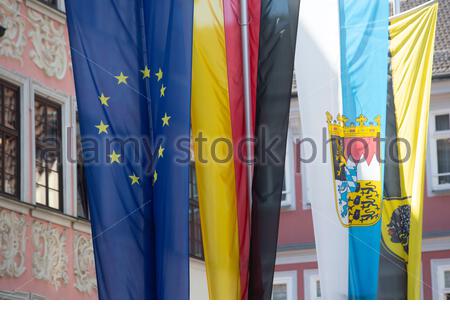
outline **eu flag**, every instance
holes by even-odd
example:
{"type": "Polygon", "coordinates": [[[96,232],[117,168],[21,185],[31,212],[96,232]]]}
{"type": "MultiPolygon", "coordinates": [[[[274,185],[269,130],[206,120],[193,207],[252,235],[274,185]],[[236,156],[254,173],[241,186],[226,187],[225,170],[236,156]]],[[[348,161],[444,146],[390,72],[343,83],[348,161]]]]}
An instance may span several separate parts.
{"type": "Polygon", "coordinates": [[[99,295],[100,299],[189,299],[188,206],[188,178],[189,162],[179,153],[189,149],[189,130],[193,2],[184,0],[156,1],[132,0],[66,0],[67,15],[85,165],[99,295]],[[185,148],[179,151],[184,142],[185,148]]]}

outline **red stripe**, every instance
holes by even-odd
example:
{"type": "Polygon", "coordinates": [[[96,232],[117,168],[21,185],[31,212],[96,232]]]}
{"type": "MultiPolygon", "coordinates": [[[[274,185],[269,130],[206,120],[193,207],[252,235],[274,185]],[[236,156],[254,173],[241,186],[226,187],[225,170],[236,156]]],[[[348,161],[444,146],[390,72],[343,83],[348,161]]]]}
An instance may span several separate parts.
{"type": "MultiPolygon", "coordinates": [[[[242,54],[240,18],[240,0],[224,1],[224,13],[228,79],[231,121],[233,138],[237,205],[239,238],[241,294],[241,299],[247,299],[248,295],[248,273],[249,257],[250,235],[250,223],[249,200],[247,184],[247,168],[246,163],[242,160],[247,159],[245,144],[239,143],[246,138],[243,81],[242,54]],[[244,156],[240,159],[240,154],[244,156]]],[[[250,60],[252,103],[252,128],[254,128],[256,103],[257,71],[258,59],[261,0],[249,0],[250,38],[250,60]]]]}

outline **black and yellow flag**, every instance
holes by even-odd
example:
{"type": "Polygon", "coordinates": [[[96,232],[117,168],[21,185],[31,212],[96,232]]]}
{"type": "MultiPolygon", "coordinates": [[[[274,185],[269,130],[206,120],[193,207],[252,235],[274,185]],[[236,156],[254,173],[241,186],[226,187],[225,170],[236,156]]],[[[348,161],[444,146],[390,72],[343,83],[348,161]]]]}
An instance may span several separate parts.
{"type": "Polygon", "coordinates": [[[382,220],[382,240],[379,276],[378,299],[420,299],[422,222],[426,146],[435,34],[438,5],[437,1],[431,1],[426,4],[391,18],[389,31],[390,37],[390,64],[387,109],[385,181],[382,220]]]}

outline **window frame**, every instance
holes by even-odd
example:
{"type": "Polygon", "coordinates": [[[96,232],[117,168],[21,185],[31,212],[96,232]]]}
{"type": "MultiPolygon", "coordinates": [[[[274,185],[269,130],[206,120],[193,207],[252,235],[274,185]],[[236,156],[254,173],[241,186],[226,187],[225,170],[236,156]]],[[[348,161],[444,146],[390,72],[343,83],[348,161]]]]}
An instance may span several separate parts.
{"type": "Polygon", "coordinates": [[[321,300],[322,298],[322,294],[318,297],[317,286],[318,280],[320,284],[320,279],[318,269],[307,269],[309,270],[304,270],[304,292],[305,300],[321,300]]]}
{"type": "Polygon", "coordinates": [[[450,191],[450,183],[443,184],[439,184],[438,163],[437,145],[437,141],[441,139],[450,139],[450,130],[440,131],[436,131],[436,117],[442,115],[447,115],[448,113],[450,119],[450,107],[448,108],[442,109],[434,111],[430,111],[429,132],[430,163],[431,170],[430,174],[431,186],[431,191],[434,192],[450,191]]]}
{"type": "Polygon", "coordinates": [[[58,210],[42,206],[37,206],[38,208],[47,209],[53,212],[62,213],[71,216],[76,217],[76,166],[76,162],[68,157],[75,155],[76,141],[76,136],[73,132],[75,117],[75,105],[73,99],[65,94],[46,87],[39,83],[30,80],[30,109],[31,107],[30,126],[31,129],[30,138],[32,144],[31,151],[31,185],[30,189],[31,193],[31,203],[36,206],[36,156],[35,133],[35,95],[40,96],[53,102],[61,106],[62,150],[63,180],[63,208],[58,210]]]}
{"type": "Polygon", "coordinates": [[[445,287],[445,273],[446,271],[450,272],[450,259],[432,259],[430,262],[431,266],[432,288],[432,296],[434,300],[445,300],[445,295],[450,294],[450,287],[448,288],[445,287]]]}
{"type": "MultiPolygon", "coordinates": [[[[297,272],[296,270],[293,270],[289,271],[278,271],[274,272],[273,285],[281,285],[285,284],[286,286],[286,300],[296,300],[298,299],[297,288],[297,272]]],[[[273,297],[272,295],[271,300],[273,297]]]]}
{"type": "MultiPolygon", "coordinates": [[[[36,109],[36,102],[40,102],[40,103],[45,105],[46,108],[50,107],[57,109],[57,118],[59,119],[57,127],[57,131],[60,136],[59,157],[58,172],[60,173],[58,179],[58,183],[59,189],[57,190],[59,194],[59,208],[54,208],[49,205],[49,177],[47,171],[45,175],[46,183],[45,187],[46,195],[46,204],[39,203],[38,204],[36,200],[36,205],[43,208],[60,212],[64,212],[64,195],[66,191],[64,184],[64,177],[65,173],[64,168],[63,138],[63,105],[39,94],[34,92],[34,97],[35,107],[36,109]]],[[[34,136],[34,142],[35,150],[34,154],[36,157],[36,149],[38,145],[36,137],[36,133],[34,136]]],[[[36,186],[38,182],[34,181],[35,195],[36,197],[36,186]]],[[[36,127],[36,118],[34,118],[34,130],[36,127]]],[[[34,163],[34,167],[36,171],[36,158],[34,163]]]]}
{"type": "MultiPolygon", "coordinates": [[[[0,79],[0,87],[7,87],[11,89],[16,90],[17,99],[18,99],[16,107],[16,129],[11,129],[0,125],[0,131],[2,135],[5,134],[11,135],[15,137],[17,141],[16,154],[16,168],[15,173],[17,178],[16,183],[15,193],[13,194],[7,193],[5,190],[5,156],[4,143],[2,143],[2,158],[0,159],[2,162],[2,179],[0,182],[2,186],[0,190],[0,194],[3,196],[18,200],[22,199],[21,198],[21,155],[22,155],[21,148],[21,144],[22,136],[21,138],[22,128],[21,119],[22,109],[21,107],[22,103],[21,90],[21,86],[7,80],[4,80],[2,76],[0,79]]],[[[0,115],[1,118],[4,123],[4,109],[0,115]]],[[[2,101],[3,99],[3,93],[2,95],[2,101]]]]}
{"type": "Polygon", "coordinates": [[[28,78],[12,72],[0,66],[0,78],[3,80],[19,87],[20,105],[20,135],[21,139],[19,145],[20,146],[18,154],[20,154],[20,179],[19,186],[20,184],[19,197],[15,198],[5,195],[4,197],[12,200],[21,201],[32,203],[32,192],[30,188],[31,182],[31,175],[30,168],[32,168],[30,153],[32,146],[30,131],[30,123],[32,116],[32,109],[30,106],[31,101],[30,94],[31,80],[28,78]]]}

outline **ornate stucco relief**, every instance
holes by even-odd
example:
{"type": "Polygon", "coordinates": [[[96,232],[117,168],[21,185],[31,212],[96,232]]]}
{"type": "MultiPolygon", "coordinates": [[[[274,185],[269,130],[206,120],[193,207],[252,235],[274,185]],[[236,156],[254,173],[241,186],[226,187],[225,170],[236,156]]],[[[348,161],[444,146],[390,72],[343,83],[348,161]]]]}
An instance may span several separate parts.
{"type": "Polygon", "coordinates": [[[94,271],[95,269],[92,242],[91,238],[87,236],[76,233],[73,245],[74,245],[74,264],[75,286],[79,291],[85,293],[89,293],[93,290],[97,288],[97,284],[94,271]]]}
{"type": "Polygon", "coordinates": [[[25,268],[26,232],[26,226],[25,219],[14,213],[6,210],[1,210],[0,213],[0,277],[19,277],[25,272],[25,268]]]}
{"type": "Polygon", "coordinates": [[[21,0],[0,0],[0,24],[7,29],[4,36],[0,38],[0,56],[3,56],[18,60],[23,63],[22,57],[26,43],[25,30],[25,24],[20,14],[20,6],[21,0]]]}
{"type": "Polygon", "coordinates": [[[61,286],[61,283],[67,284],[69,279],[67,269],[68,256],[65,250],[66,242],[66,237],[64,233],[53,227],[49,224],[44,224],[40,222],[34,221],[32,227],[32,241],[34,246],[34,250],[32,258],[33,275],[36,279],[47,280],[57,289],[61,286]]]}
{"type": "Polygon", "coordinates": [[[60,80],[64,78],[66,74],[68,66],[68,58],[66,41],[63,25],[56,26],[54,21],[47,16],[30,9],[28,11],[28,17],[32,27],[28,34],[31,40],[33,47],[29,53],[31,60],[35,63],[37,67],[41,69],[50,77],[55,77],[60,80]]]}

